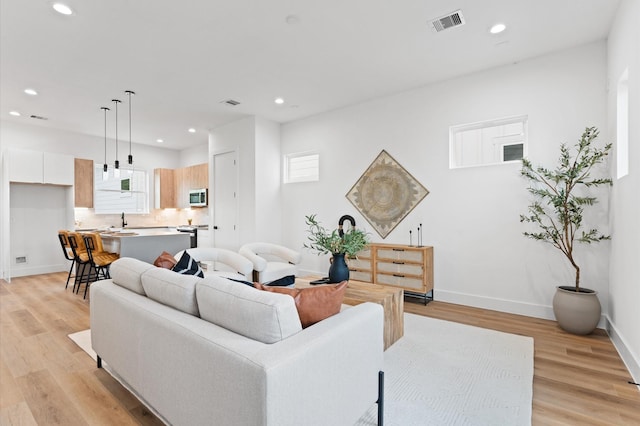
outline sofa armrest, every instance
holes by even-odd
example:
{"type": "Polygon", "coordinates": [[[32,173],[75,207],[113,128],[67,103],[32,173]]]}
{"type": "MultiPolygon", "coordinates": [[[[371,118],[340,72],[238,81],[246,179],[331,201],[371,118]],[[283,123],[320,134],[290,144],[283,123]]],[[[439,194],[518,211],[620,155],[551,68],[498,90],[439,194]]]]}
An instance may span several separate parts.
{"type": "Polygon", "coordinates": [[[383,310],[381,306],[373,303],[364,303],[344,310],[339,314],[326,319],[276,344],[270,345],[258,356],[266,374],[267,424],[294,424],[304,418],[304,425],[322,424],[352,425],[376,402],[378,394],[378,372],[383,370],[383,310]]]}

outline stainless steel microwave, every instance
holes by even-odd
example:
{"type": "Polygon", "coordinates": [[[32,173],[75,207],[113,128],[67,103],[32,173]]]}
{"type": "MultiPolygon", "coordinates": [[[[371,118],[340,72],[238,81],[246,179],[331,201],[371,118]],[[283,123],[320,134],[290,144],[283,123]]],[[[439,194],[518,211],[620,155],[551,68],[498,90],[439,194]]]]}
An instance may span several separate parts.
{"type": "Polygon", "coordinates": [[[189,203],[191,207],[202,207],[207,206],[207,191],[206,187],[201,189],[193,189],[189,191],[189,203]]]}

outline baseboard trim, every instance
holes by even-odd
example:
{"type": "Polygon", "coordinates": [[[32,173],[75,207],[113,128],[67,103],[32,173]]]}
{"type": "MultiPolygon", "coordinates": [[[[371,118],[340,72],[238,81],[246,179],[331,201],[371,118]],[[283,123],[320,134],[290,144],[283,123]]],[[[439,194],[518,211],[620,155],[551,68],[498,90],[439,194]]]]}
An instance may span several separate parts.
{"type": "MultiPolygon", "coordinates": [[[[611,340],[612,341],[632,378],[635,383],[640,383],[640,360],[637,355],[632,352],[627,345],[623,336],[618,331],[614,324],[607,317],[607,331],[611,340]]],[[[637,387],[640,391],[640,386],[637,387]]]]}
{"type": "Polygon", "coordinates": [[[505,299],[494,298],[436,289],[435,292],[435,300],[479,308],[494,310],[502,312],[551,320],[556,320],[551,306],[531,304],[505,299]]]}
{"type": "Polygon", "coordinates": [[[10,274],[11,278],[15,278],[19,277],[51,273],[60,272],[68,272],[69,264],[55,264],[51,265],[43,265],[14,268],[11,269],[10,274]]]}

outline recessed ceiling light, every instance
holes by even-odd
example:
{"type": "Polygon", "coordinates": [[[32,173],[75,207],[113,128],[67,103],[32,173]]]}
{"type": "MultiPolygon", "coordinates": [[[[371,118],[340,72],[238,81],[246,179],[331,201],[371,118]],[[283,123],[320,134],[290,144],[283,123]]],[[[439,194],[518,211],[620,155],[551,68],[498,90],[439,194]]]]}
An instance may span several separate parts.
{"type": "Polygon", "coordinates": [[[156,142],[159,143],[163,143],[164,142],[163,139],[157,139],[156,142]]]}
{"type": "Polygon", "coordinates": [[[60,3],[56,3],[54,4],[53,5],[53,9],[59,13],[65,15],[72,15],[73,13],[72,9],[68,6],[64,4],[60,3]]]}
{"type": "Polygon", "coordinates": [[[500,23],[493,25],[489,30],[491,34],[497,34],[502,32],[506,29],[506,25],[502,23],[500,23]]]}
{"type": "Polygon", "coordinates": [[[18,117],[21,116],[21,113],[17,111],[10,111],[9,113],[10,115],[18,117]]]}
{"type": "Polygon", "coordinates": [[[277,104],[280,105],[284,103],[284,99],[280,98],[277,98],[273,101],[277,104]]]}
{"type": "Polygon", "coordinates": [[[189,128],[188,131],[190,133],[195,133],[196,131],[197,130],[193,128],[189,128]]]}
{"type": "Polygon", "coordinates": [[[24,94],[25,93],[29,95],[35,96],[39,93],[37,91],[31,88],[28,88],[24,90],[24,94]]]}

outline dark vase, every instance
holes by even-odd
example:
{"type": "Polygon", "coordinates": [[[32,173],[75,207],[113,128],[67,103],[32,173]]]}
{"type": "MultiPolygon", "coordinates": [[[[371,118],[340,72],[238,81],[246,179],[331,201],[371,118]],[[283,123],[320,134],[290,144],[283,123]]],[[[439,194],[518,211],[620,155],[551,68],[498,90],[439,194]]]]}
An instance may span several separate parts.
{"type": "Polygon", "coordinates": [[[347,265],[345,261],[345,253],[334,253],[331,262],[328,275],[330,283],[338,283],[349,279],[349,270],[347,265]]]}

